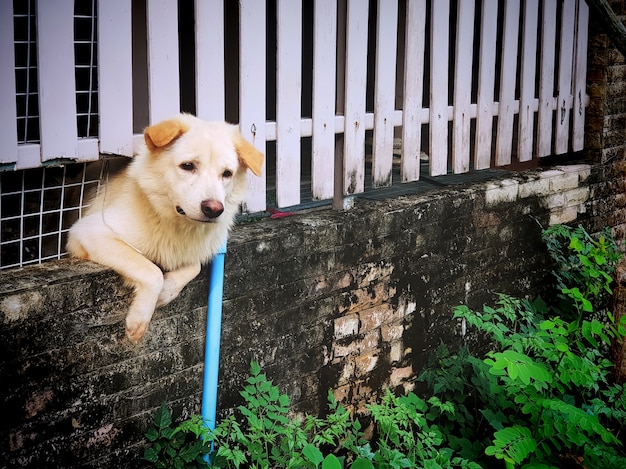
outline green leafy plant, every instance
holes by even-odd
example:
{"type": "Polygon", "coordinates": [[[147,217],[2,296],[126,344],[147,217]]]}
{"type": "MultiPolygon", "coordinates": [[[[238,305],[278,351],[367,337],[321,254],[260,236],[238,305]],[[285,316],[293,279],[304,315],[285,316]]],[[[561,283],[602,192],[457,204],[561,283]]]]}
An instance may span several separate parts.
{"type": "Polygon", "coordinates": [[[612,274],[618,261],[622,256],[609,230],[605,230],[595,239],[590,236],[582,226],[574,228],[564,225],[553,225],[543,231],[542,236],[549,254],[559,267],[552,272],[557,281],[559,298],[564,301],[560,308],[561,314],[566,318],[577,319],[586,313],[591,313],[595,305],[596,310],[605,308],[607,299],[612,292],[610,285],[613,281],[612,274]]]}
{"type": "Polygon", "coordinates": [[[198,437],[206,432],[205,426],[199,417],[195,416],[178,426],[173,426],[171,415],[166,406],[162,405],[153,417],[153,427],[145,434],[151,445],[144,453],[144,459],[153,463],[156,468],[170,469],[197,468],[208,467],[203,457],[210,451],[210,443],[198,437]]]}
{"type": "Polygon", "coordinates": [[[596,241],[583,230],[557,226],[543,232],[549,251],[559,266],[555,274],[558,284],[559,305],[550,307],[541,299],[532,302],[499,295],[495,307],[485,306],[482,311],[473,311],[465,306],[456,307],[453,315],[489,337],[493,344],[491,350],[475,357],[466,346],[454,355],[442,346],[418,379],[428,383],[433,394],[457,404],[457,414],[440,414],[440,423],[449,436],[449,445],[463,456],[478,459],[489,468],[489,458],[501,459],[506,467],[559,467],[568,459],[583,467],[626,467],[626,459],[619,437],[624,427],[624,388],[610,381],[612,365],[607,354],[611,340],[622,340],[626,334],[624,321],[617,323],[602,301],[604,293],[610,292],[611,273],[619,257],[614,242],[605,234],[596,241]]]}
{"type": "Polygon", "coordinates": [[[453,450],[442,446],[444,439],[436,425],[431,424],[425,413],[431,405],[443,412],[453,412],[454,408],[433,397],[428,404],[414,394],[397,398],[388,392],[381,403],[368,406],[379,437],[369,442],[364,439],[360,423],[342,406],[336,402],[332,393],[328,394],[329,413],[324,419],[307,415],[301,419],[289,418],[289,398],[268,380],[258,364],[252,362],[251,373],[241,393],[246,404],[238,407],[238,415],[228,416],[211,432],[197,415],[175,426],[166,407],[162,406],[155,416],[154,425],[146,435],[151,445],[145,452],[144,458],[158,467],[293,468],[350,469],[412,468],[416,467],[480,469],[478,465],[454,454],[453,450]]]}

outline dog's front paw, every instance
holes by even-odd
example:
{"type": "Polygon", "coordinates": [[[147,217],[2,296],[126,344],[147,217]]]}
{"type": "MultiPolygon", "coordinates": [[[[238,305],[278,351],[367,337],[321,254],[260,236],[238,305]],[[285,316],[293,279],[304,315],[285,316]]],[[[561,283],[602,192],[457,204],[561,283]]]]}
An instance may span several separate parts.
{"type": "Polygon", "coordinates": [[[134,343],[138,343],[146,333],[148,326],[150,321],[132,316],[129,314],[126,318],[126,334],[129,339],[134,343]]]}
{"type": "Polygon", "coordinates": [[[172,278],[167,276],[169,275],[165,273],[164,280],[164,284],[159,296],[156,307],[161,307],[166,305],[176,298],[179,294],[183,287],[179,285],[170,279],[172,278]]]}

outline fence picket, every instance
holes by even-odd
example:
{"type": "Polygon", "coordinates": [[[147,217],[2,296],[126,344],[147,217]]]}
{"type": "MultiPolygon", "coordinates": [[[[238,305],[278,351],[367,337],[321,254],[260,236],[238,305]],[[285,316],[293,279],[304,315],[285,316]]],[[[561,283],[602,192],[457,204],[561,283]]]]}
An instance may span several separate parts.
{"type": "MultiPolygon", "coordinates": [[[[312,19],[303,17],[303,0],[277,0],[276,121],[267,121],[267,80],[267,3],[254,0],[239,1],[239,117],[242,134],[265,153],[267,140],[276,140],[276,203],[280,207],[300,204],[302,155],[301,138],[312,137],[311,187],[313,200],[335,198],[335,207],[346,206],[344,196],[365,191],[365,134],[373,129],[372,187],[389,186],[393,181],[393,143],[396,125],[402,129],[401,181],[419,180],[421,148],[428,146],[431,175],[458,173],[511,163],[513,155],[520,161],[584,148],[586,47],[589,9],[583,0],[462,0],[403,0],[377,0],[374,18],[369,19],[371,0],[315,0],[312,19]],[[304,53],[311,45],[303,21],[312,21],[313,74],[310,85],[301,74],[304,53]],[[303,86],[312,88],[311,118],[302,117],[303,86]],[[373,76],[369,76],[368,54],[375,54],[373,76]],[[397,90],[397,70],[402,70],[402,90],[397,90]],[[425,81],[428,85],[428,107],[423,102],[425,81]],[[425,51],[426,31],[430,31],[429,51],[425,51]],[[373,112],[366,107],[373,93],[373,112]],[[428,125],[429,135],[422,135],[423,126],[428,125]],[[398,45],[398,30],[405,32],[398,45]],[[376,24],[376,31],[368,31],[370,24],[376,24]],[[396,101],[402,99],[401,109],[396,109],[396,101]]],[[[4,132],[0,148],[0,164],[14,164],[17,169],[39,166],[53,159],[95,160],[102,153],[131,155],[133,142],[141,141],[141,135],[132,135],[133,127],[167,118],[180,110],[179,39],[178,0],[145,0],[147,64],[138,63],[133,74],[133,37],[143,39],[144,27],[133,19],[129,0],[98,0],[98,64],[98,86],[89,92],[98,97],[99,138],[78,138],[74,74],[74,0],[37,1],[39,116],[30,114],[35,124],[39,118],[41,143],[18,143],[14,88],[24,85],[16,80],[12,2],[2,2],[0,24],[0,80],[5,84],[0,95],[0,124],[4,132]],[[148,101],[141,90],[146,76],[148,101]]],[[[194,9],[181,9],[181,24],[194,24],[196,113],[204,119],[221,120],[226,116],[227,68],[225,36],[229,14],[225,0],[194,0],[194,9]]],[[[265,210],[267,182],[264,169],[262,178],[250,177],[245,212],[265,210]]]]}
{"type": "MultiPolygon", "coordinates": [[[[239,104],[240,128],[243,136],[255,145],[259,150],[265,154],[266,148],[266,114],[265,110],[266,94],[266,17],[265,4],[254,0],[240,0],[240,100],[239,104]]],[[[264,161],[261,178],[249,174],[248,181],[248,190],[244,210],[252,212],[266,210],[266,164],[264,161]]]]}
{"type": "Polygon", "coordinates": [[[485,169],[490,167],[493,120],[493,112],[495,71],[497,21],[498,0],[483,0],[482,5],[478,79],[476,128],[475,156],[474,169],[485,169]]]}
{"type": "Polygon", "coordinates": [[[541,44],[540,49],[539,104],[537,116],[537,156],[542,157],[550,155],[552,150],[552,140],[553,120],[555,105],[554,90],[555,72],[554,68],[556,48],[557,4],[556,0],[542,0],[541,44]]]}
{"type": "Polygon", "coordinates": [[[474,19],[475,13],[474,2],[463,0],[458,0],[457,4],[458,12],[455,57],[454,95],[453,108],[452,165],[454,173],[463,173],[469,171],[470,155],[470,112],[472,76],[474,19]]]}
{"type": "Polygon", "coordinates": [[[423,89],[424,67],[426,10],[426,0],[407,0],[406,7],[405,56],[403,85],[402,144],[401,172],[403,182],[418,180],[420,175],[421,133],[422,123],[421,113],[423,105],[423,89]]]}
{"type": "Polygon", "coordinates": [[[391,186],[392,182],[394,123],[396,71],[397,38],[398,5],[397,0],[378,0],[378,12],[376,38],[375,80],[373,154],[372,167],[373,187],[391,186]]]}
{"type": "Polygon", "coordinates": [[[513,144],[513,124],[514,116],[516,77],[518,72],[517,67],[520,0],[508,0],[504,5],[504,22],[502,36],[500,84],[500,91],[497,123],[495,164],[499,166],[510,164],[513,144]]]}
{"type": "Polygon", "coordinates": [[[14,35],[13,2],[0,2],[0,83],[3,83],[0,87],[0,164],[7,163],[16,163],[18,156],[17,127],[16,85],[15,74],[14,35]]]}
{"type": "Polygon", "coordinates": [[[73,20],[74,0],[65,0],[54,2],[39,0],[37,4],[37,32],[39,95],[41,154],[41,162],[59,158],[75,158],[77,141],[76,107],[74,70],[73,20]]]}
{"type": "Polygon", "coordinates": [[[430,142],[429,151],[431,176],[447,174],[448,152],[448,67],[449,45],[449,28],[450,6],[449,0],[439,0],[431,5],[431,59],[430,114],[430,142]]]}
{"type": "Polygon", "coordinates": [[[585,104],[586,88],[587,52],[588,34],[589,8],[585,0],[578,0],[577,2],[576,41],[575,73],[574,82],[573,122],[572,139],[572,150],[576,152],[584,149],[585,104]]]}
{"type": "Polygon", "coordinates": [[[100,152],[121,155],[131,156],[133,149],[133,108],[132,85],[132,35],[131,6],[127,0],[99,0],[98,5],[98,40],[99,44],[98,67],[99,122],[100,152]]]}
{"type": "Polygon", "coordinates": [[[278,206],[287,206],[300,204],[300,172],[301,168],[300,133],[302,83],[301,74],[302,52],[301,40],[302,32],[302,5],[301,0],[277,0],[277,109],[276,124],[277,144],[276,179],[277,201],[278,206]]]}
{"type": "Polygon", "coordinates": [[[346,40],[345,83],[345,113],[344,148],[343,156],[344,160],[344,179],[343,184],[344,194],[349,195],[363,192],[364,188],[365,158],[365,122],[367,63],[368,6],[368,0],[347,0],[346,40]]]}
{"type": "Polygon", "coordinates": [[[312,96],[312,188],[313,198],[317,200],[329,199],[333,197],[334,191],[335,121],[336,58],[337,42],[337,0],[316,0],[314,6],[313,71],[312,96]]]}
{"type": "Polygon", "coordinates": [[[562,154],[567,152],[569,148],[570,110],[572,100],[572,72],[574,56],[574,37],[575,5],[575,0],[564,0],[563,4],[561,34],[560,36],[558,82],[558,102],[556,124],[556,133],[554,150],[556,154],[562,154]]]}
{"type": "Polygon", "coordinates": [[[180,111],[180,94],[178,36],[178,5],[177,0],[146,0],[148,65],[149,115],[150,123],[154,123],[170,117],[180,111]]]}
{"type": "Polygon", "coordinates": [[[225,69],[224,62],[225,58],[224,47],[224,0],[195,0],[196,80],[196,115],[206,120],[223,120],[225,116],[225,69]]]}
{"type": "Polygon", "coordinates": [[[523,22],[520,82],[519,117],[518,148],[518,157],[519,161],[528,161],[532,159],[533,151],[535,103],[535,87],[536,65],[537,41],[538,9],[539,9],[538,0],[526,0],[524,5],[523,22]]]}

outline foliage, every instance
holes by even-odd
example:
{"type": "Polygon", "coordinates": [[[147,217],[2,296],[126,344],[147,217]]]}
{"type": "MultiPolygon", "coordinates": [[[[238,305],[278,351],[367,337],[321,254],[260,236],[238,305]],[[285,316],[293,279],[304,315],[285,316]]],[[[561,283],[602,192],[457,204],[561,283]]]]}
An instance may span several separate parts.
{"type": "Polygon", "coordinates": [[[595,306],[596,311],[606,307],[606,301],[611,293],[612,274],[621,255],[615,242],[607,228],[595,241],[581,226],[574,228],[564,225],[554,225],[543,231],[542,237],[550,255],[559,267],[552,272],[556,279],[559,292],[558,296],[562,301],[560,308],[561,315],[567,319],[579,319],[584,313],[591,313],[595,306]]]}
{"type": "Polygon", "coordinates": [[[156,468],[170,469],[195,468],[207,467],[203,457],[210,449],[210,444],[198,437],[204,432],[204,426],[199,418],[195,416],[183,424],[173,427],[171,415],[164,403],[155,414],[153,420],[153,427],[145,434],[151,446],[145,450],[144,459],[153,463],[156,468]]]}
{"type": "MultiPolygon", "coordinates": [[[[332,392],[328,393],[329,413],[324,419],[307,415],[302,419],[289,418],[289,399],[274,386],[261,371],[259,364],[252,362],[251,373],[241,394],[246,404],[238,407],[240,423],[234,415],[226,418],[211,432],[197,415],[175,427],[166,406],[162,406],[155,416],[154,427],[145,435],[152,444],[146,451],[144,458],[159,467],[292,468],[351,469],[408,468],[423,467],[435,469],[454,468],[480,469],[479,466],[457,455],[450,449],[442,446],[444,437],[436,426],[430,424],[425,413],[429,405],[414,394],[397,398],[388,391],[381,403],[368,406],[378,434],[377,441],[366,442],[359,421],[353,419],[349,412],[335,400],[332,392]],[[195,437],[195,441],[185,440],[190,435],[195,437]]],[[[432,397],[431,404],[443,412],[452,412],[453,408],[432,397]]]]}
{"type": "Polygon", "coordinates": [[[462,456],[482,461],[483,466],[490,467],[489,458],[501,459],[507,467],[561,467],[563,461],[572,459],[583,467],[626,467],[626,458],[618,438],[624,429],[626,402],[625,388],[610,381],[612,366],[607,353],[612,340],[622,340],[626,334],[625,321],[616,324],[611,312],[597,308],[605,293],[610,293],[611,274],[618,257],[614,242],[605,234],[595,241],[583,230],[557,226],[544,231],[544,237],[550,253],[560,267],[556,273],[560,304],[551,308],[542,300],[519,300],[499,294],[496,307],[485,306],[481,313],[464,306],[457,307],[453,315],[488,336],[493,342],[493,348],[482,356],[474,356],[467,346],[453,355],[442,345],[419,379],[428,383],[433,394],[457,405],[456,414],[441,414],[440,424],[449,436],[449,445],[462,456]]]}

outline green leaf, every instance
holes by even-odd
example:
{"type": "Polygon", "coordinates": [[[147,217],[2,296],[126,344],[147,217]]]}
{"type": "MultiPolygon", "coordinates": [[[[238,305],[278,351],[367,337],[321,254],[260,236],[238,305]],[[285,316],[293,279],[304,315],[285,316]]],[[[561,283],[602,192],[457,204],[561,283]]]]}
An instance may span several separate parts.
{"type": "Polygon", "coordinates": [[[251,361],[250,367],[250,371],[251,375],[256,376],[261,372],[261,368],[257,361],[251,361]]]}
{"type": "Polygon", "coordinates": [[[166,428],[170,426],[172,422],[171,415],[165,403],[163,403],[160,408],[156,412],[153,420],[155,425],[160,429],[166,428]]]}
{"type": "Polygon", "coordinates": [[[150,462],[154,463],[158,461],[159,459],[159,454],[154,448],[150,447],[151,448],[146,448],[144,452],[144,459],[150,462]]]}
{"type": "Polygon", "coordinates": [[[374,466],[371,461],[365,458],[358,458],[351,464],[350,469],[374,469],[374,466]]]}
{"type": "Polygon", "coordinates": [[[501,459],[514,464],[520,464],[526,459],[528,455],[535,451],[537,447],[536,442],[528,428],[517,425],[503,429],[494,433],[495,438],[493,441],[494,445],[490,446],[485,449],[485,454],[501,459]]]}
{"type": "Polygon", "coordinates": [[[306,458],[307,460],[311,462],[317,467],[324,461],[324,457],[321,451],[317,447],[312,444],[308,444],[303,448],[302,453],[306,458]]]}
{"type": "Polygon", "coordinates": [[[322,465],[322,469],[343,469],[342,465],[337,457],[332,454],[330,454],[324,458],[322,465]]]}

